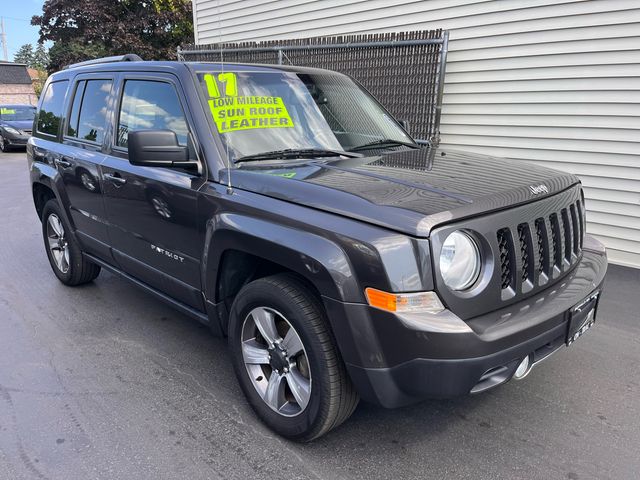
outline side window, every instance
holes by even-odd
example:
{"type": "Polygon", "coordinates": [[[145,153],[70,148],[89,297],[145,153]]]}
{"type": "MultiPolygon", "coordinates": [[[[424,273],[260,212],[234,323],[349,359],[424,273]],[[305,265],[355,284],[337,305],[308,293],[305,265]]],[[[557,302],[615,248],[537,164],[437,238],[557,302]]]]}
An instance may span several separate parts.
{"type": "Polygon", "coordinates": [[[148,129],[159,130],[173,130],[176,134],[180,145],[186,146],[188,141],[188,130],[186,120],[175,89],[171,84],[159,81],[125,80],[118,122],[117,146],[127,147],[129,131],[148,129]]]}
{"type": "Polygon", "coordinates": [[[78,83],[76,88],[66,134],[72,137],[97,143],[102,143],[107,122],[106,116],[108,111],[108,98],[111,90],[112,80],[86,80],[78,83]]]}
{"type": "Polygon", "coordinates": [[[68,82],[68,80],[50,83],[44,94],[38,115],[37,127],[37,131],[45,134],[57,136],[58,134],[68,82]]]}

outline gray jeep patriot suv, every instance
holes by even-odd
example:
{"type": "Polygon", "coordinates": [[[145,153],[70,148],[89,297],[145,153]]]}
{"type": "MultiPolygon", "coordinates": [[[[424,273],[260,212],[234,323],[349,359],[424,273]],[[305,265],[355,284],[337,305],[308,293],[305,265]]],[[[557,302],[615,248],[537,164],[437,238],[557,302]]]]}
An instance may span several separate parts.
{"type": "Polygon", "coordinates": [[[104,267],[209,326],[214,334],[228,337],[229,350],[241,388],[259,417],[278,434],[302,441],[314,439],[347,420],[360,399],[395,408],[430,397],[448,397],[479,392],[527,375],[532,367],[563,346],[572,344],[593,324],[607,264],[604,247],[585,233],[585,207],[580,181],[573,175],[533,165],[418,144],[402,126],[352,78],[335,72],[291,66],[203,63],[145,62],[131,55],[76,64],[49,77],[39,105],[27,151],[34,203],[41,221],[45,247],[54,274],[70,287],[92,281],[104,267]]]}

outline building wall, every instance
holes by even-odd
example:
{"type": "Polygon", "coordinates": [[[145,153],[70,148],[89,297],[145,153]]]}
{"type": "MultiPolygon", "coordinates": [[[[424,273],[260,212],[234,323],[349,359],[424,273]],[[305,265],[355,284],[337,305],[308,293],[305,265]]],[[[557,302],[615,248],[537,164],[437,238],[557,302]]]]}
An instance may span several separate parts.
{"type": "Polygon", "coordinates": [[[33,87],[31,84],[0,84],[0,104],[25,104],[36,105],[38,100],[33,87]]]}
{"type": "Polygon", "coordinates": [[[314,36],[445,28],[451,32],[441,130],[443,142],[447,146],[538,163],[578,174],[585,188],[588,212],[588,231],[606,244],[612,262],[640,267],[640,2],[635,0],[356,0],[193,0],[196,23],[196,43],[296,38],[314,36]]]}

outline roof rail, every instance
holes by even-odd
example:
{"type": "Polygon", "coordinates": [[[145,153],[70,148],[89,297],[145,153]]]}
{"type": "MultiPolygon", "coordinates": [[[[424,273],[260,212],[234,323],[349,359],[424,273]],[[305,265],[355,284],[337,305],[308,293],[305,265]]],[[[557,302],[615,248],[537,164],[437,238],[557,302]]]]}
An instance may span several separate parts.
{"type": "Polygon", "coordinates": [[[135,54],[128,54],[124,55],[105,57],[94,59],[72,64],[67,66],[63,67],[63,69],[67,69],[81,67],[85,66],[98,64],[119,62],[128,61],[144,61],[141,57],[135,54]]]}

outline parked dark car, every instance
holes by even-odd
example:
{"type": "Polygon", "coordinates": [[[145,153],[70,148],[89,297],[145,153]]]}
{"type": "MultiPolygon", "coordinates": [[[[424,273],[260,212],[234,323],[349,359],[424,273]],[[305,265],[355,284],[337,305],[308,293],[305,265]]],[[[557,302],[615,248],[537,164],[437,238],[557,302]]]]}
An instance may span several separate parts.
{"type": "Polygon", "coordinates": [[[0,151],[5,152],[17,147],[21,148],[25,148],[28,140],[31,135],[33,123],[36,111],[36,107],[29,105],[0,105],[0,151]]]}
{"type": "Polygon", "coordinates": [[[104,267],[209,326],[214,334],[228,337],[230,355],[242,390],[260,418],[279,434],[304,442],[318,437],[347,420],[360,399],[395,408],[430,397],[449,397],[480,392],[528,374],[532,367],[563,346],[570,345],[593,325],[607,265],[604,247],[585,232],[585,203],[580,181],[574,175],[525,163],[417,144],[404,127],[352,78],[338,73],[303,67],[205,63],[147,62],[130,56],[81,63],[51,76],[45,86],[28,151],[35,209],[41,219],[45,246],[54,274],[67,286],[93,281],[104,267]]]}

